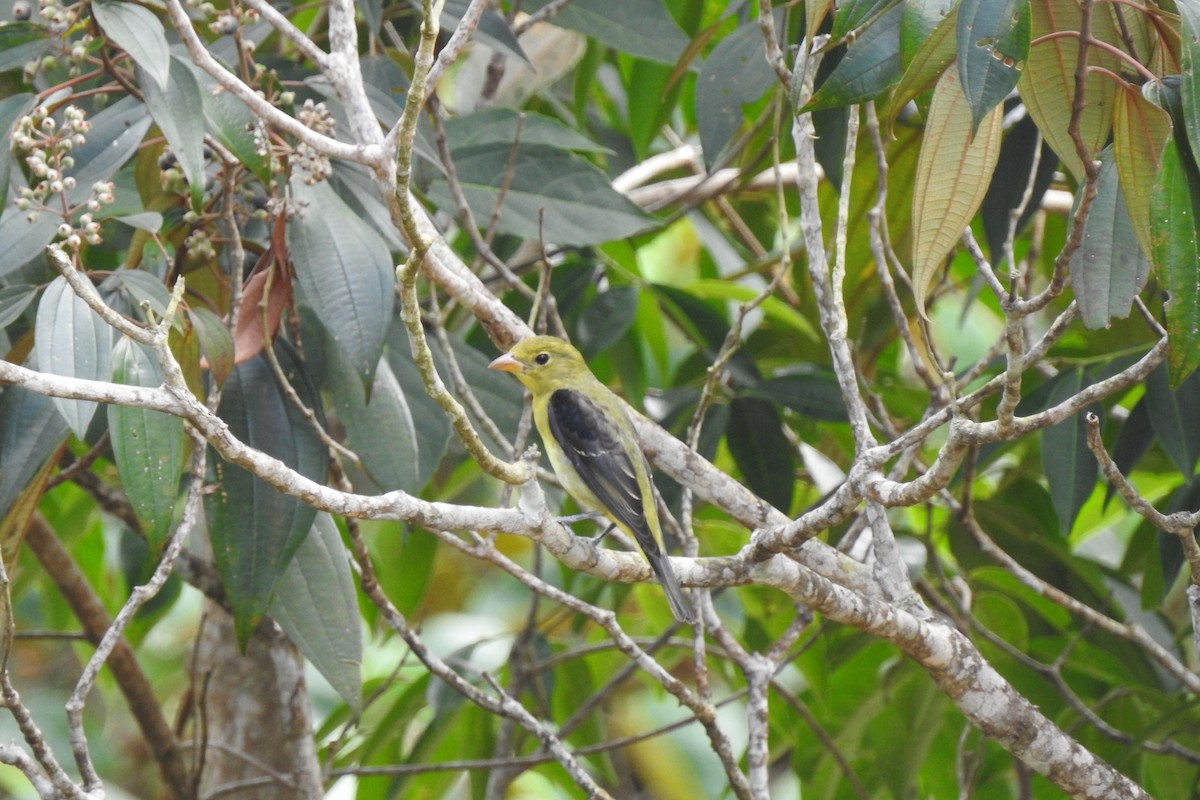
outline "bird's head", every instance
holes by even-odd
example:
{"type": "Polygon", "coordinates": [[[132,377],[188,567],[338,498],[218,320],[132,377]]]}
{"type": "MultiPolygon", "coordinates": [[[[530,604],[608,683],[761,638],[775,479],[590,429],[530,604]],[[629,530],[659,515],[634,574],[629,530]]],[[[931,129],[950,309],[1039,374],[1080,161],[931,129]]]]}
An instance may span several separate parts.
{"type": "Polygon", "coordinates": [[[535,392],[560,386],[566,381],[590,374],[584,359],[578,350],[564,340],[550,336],[534,336],[518,342],[510,351],[491,362],[489,368],[513,373],[521,382],[535,392]]]}

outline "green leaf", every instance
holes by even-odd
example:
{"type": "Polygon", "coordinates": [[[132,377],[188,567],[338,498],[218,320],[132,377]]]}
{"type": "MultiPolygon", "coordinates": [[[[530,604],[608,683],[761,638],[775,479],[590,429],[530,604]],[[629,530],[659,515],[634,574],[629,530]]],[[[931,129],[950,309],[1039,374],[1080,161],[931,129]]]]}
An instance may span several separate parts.
{"type": "Polygon", "coordinates": [[[774,75],[766,60],[762,29],[756,20],[740,27],[719,42],[702,65],[695,86],[696,116],[702,151],[707,166],[711,167],[726,146],[744,124],[743,106],[759,99],[774,83],[774,75]]]}
{"type": "Polygon", "coordinates": [[[12,174],[11,166],[15,157],[11,145],[10,134],[17,121],[35,107],[37,100],[36,96],[30,93],[18,93],[0,99],[0,138],[5,144],[0,150],[0,198],[7,198],[9,185],[12,174]]]}
{"type": "Polygon", "coordinates": [[[1164,146],[1171,135],[1171,122],[1168,114],[1145,98],[1137,87],[1120,84],[1115,99],[1113,118],[1113,148],[1117,171],[1130,220],[1143,253],[1151,253],[1153,246],[1150,212],[1153,189],[1164,146]]]}
{"type": "MultiPolygon", "coordinates": [[[[917,54],[927,45],[933,33],[952,11],[956,5],[952,0],[911,0],[904,3],[904,14],[901,22],[900,41],[901,57],[903,68],[907,71],[917,54]]],[[[952,45],[943,68],[954,59],[952,45]]]]}
{"type": "Polygon", "coordinates": [[[599,293],[593,302],[588,305],[580,316],[577,331],[578,339],[577,343],[584,354],[589,358],[604,351],[624,335],[632,325],[637,314],[637,299],[638,291],[635,286],[613,287],[608,291],[599,293]]]}
{"type": "Polygon", "coordinates": [[[980,212],[993,264],[1001,263],[1013,211],[1020,207],[1026,191],[1030,188],[1030,179],[1035,155],[1040,153],[1031,191],[1014,231],[1017,235],[1041,208],[1042,200],[1053,179],[1059,161],[1052,149],[1042,140],[1032,119],[1026,116],[1014,124],[1004,135],[996,168],[993,172],[980,212]]]}
{"type": "MultiPolygon", "coordinates": [[[[231,465],[213,453],[208,460],[216,490],[206,496],[205,509],[215,562],[233,612],[237,634],[243,646],[267,610],[285,570],[313,523],[316,511],[298,499],[284,494],[239,466],[231,465]]],[[[264,354],[237,365],[224,385],[218,413],[234,436],[315,481],[324,482],[328,470],[327,452],[307,419],[283,394],[264,354]]],[[[321,416],[319,398],[289,346],[281,339],[275,349],[282,367],[303,402],[321,416]]]]}
{"type": "MultiPolygon", "coordinates": [[[[503,16],[495,10],[489,7],[484,10],[474,34],[473,39],[495,50],[512,56],[532,66],[531,62],[503,16]]],[[[441,17],[443,31],[452,31],[457,27],[469,8],[469,0],[446,0],[441,17]]]]}
{"type": "MultiPolygon", "coordinates": [[[[60,275],[46,288],[38,308],[35,326],[34,352],[39,370],[66,377],[102,381],[109,380],[111,373],[112,330],[71,288],[60,275]]],[[[97,407],[97,402],[54,397],[53,402],[78,438],[83,439],[97,407]]]]}
{"type": "Polygon", "coordinates": [[[73,149],[71,154],[75,159],[74,175],[77,181],[77,187],[67,193],[69,201],[73,204],[85,202],[89,196],[94,182],[110,180],[118,170],[135,155],[147,131],[153,122],[145,105],[133,97],[127,96],[90,118],[92,127],[83,146],[73,149]]]}
{"type": "Polygon", "coordinates": [[[872,19],[888,10],[905,5],[894,0],[848,0],[837,4],[835,15],[830,34],[831,42],[839,42],[849,34],[872,19]]]}
{"type": "Polygon", "coordinates": [[[135,229],[151,233],[157,233],[162,229],[163,221],[163,215],[157,212],[141,212],[143,213],[131,214],[112,218],[112,219],[135,229]]]}
{"type": "Polygon", "coordinates": [[[303,541],[280,581],[269,612],[293,642],[355,712],[361,708],[362,692],[361,670],[363,641],[355,588],[346,554],[336,525],[328,513],[316,514],[311,532],[303,541]]]}
{"type": "Polygon", "coordinates": [[[182,169],[189,185],[193,209],[198,209],[203,197],[205,184],[204,144],[205,126],[204,107],[199,85],[190,66],[178,59],[172,57],[169,61],[169,75],[165,86],[160,88],[156,81],[143,81],[144,99],[151,115],[163,133],[182,169]]]}
{"type": "Polygon", "coordinates": [[[778,375],[765,379],[750,390],[749,394],[777,403],[809,418],[834,422],[846,422],[848,418],[844,400],[835,376],[831,373],[812,367],[806,368],[802,371],[778,375]]]}
{"type": "Polygon", "coordinates": [[[101,295],[109,305],[120,307],[114,300],[114,296],[122,296],[130,309],[140,309],[144,305],[160,319],[164,316],[171,299],[170,294],[159,278],[145,270],[124,269],[115,271],[108,276],[99,287],[101,295]]]}
{"type": "Polygon", "coordinates": [[[1102,162],[1098,179],[1097,194],[1085,224],[1083,240],[1069,261],[1071,280],[1084,326],[1091,329],[1108,327],[1111,319],[1127,317],[1134,301],[1149,275],[1149,263],[1141,249],[1129,218],[1111,149],[1106,149],[1100,156],[1102,162]]]}
{"type": "Polygon", "coordinates": [[[510,146],[516,141],[526,144],[537,144],[564,150],[595,153],[612,153],[610,149],[598,144],[583,134],[555,119],[535,112],[519,111],[509,108],[490,108],[447,119],[445,126],[447,143],[455,150],[478,145],[501,144],[510,146]]]}
{"type": "Polygon", "coordinates": [[[200,342],[201,350],[217,384],[223,384],[233,369],[234,363],[234,348],[233,337],[222,319],[213,312],[204,307],[188,307],[187,313],[200,342]]]}
{"type": "Polygon", "coordinates": [[[42,213],[36,222],[28,222],[26,212],[21,211],[11,204],[0,216],[0,242],[4,242],[4,246],[0,249],[0,277],[17,270],[42,253],[47,245],[54,239],[62,219],[52,214],[42,213]]]}
{"type": "Polygon", "coordinates": [[[382,353],[384,338],[392,316],[394,293],[393,263],[387,246],[372,227],[356,216],[325,181],[308,187],[303,181],[291,181],[292,194],[303,210],[288,219],[287,241],[305,303],[314,310],[325,330],[343,352],[359,381],[359,390],[365,394],[382,353]]]}
{"type": "Polygon", "coordinates": [[[23,68],[25,64],[38,58],[47,50],[50,40],[47,27],[30,22],[10,22],[0,25],[0,73],[19,68],[23,68]]]}
{"type": "Polygon", "coordinates": [[[17,498],[63,441],[68,432],[66,423],[50,397],[38,394],[19,386],[6,386],[0,394],[0,451],[4,457],[4,467],[0,471],[0,520],[6,518],[17,498]]]}
{"type": "Polygon", "coordinates": [[[751,397],[740,397],[730,403],[730,413],[726,434],[727,445],[750,489],[761,498],[786,514],[790,509],[796,481],[794,471],[795,455],[789,442],[782,432],[782,421],[776,407],[767,401],[751,397]]]}
{"type": "Polygon", "coordinates": [[[170,53],[163,26],[157,17],[147,8],[131,3],[103,0],[90,5],[96,21],[107,36],[130,55],[136,64],[144,69],[163,91],[167,91],[170,71],[170,53]]]}
{"type": "MultiPolygon", "coordinates": [[[[1080,181],[1084,176],[1083,166],[1068,131],[1075,92],[1074,73],[1078,58],[1078,40],[1074,35],[1046,40],[1031,48],[1017,87],[1021,97],[1039,129],[1071,173],[1080,181]]],[[[1079,124],[1080,134],[1092,158],[1106,145],[1111,127],[1112,106],[1117,83],[1106,75],[1090,71],[1085,80],[1085,101],[1079,124]]],[[[1076,0],[1030,0],[1031,42],[1053,32],[1079,30],[1080,8],[1076,0]]],[[[1097,12],[1092,15],[1092,35],[1103,41],[1119,45],[1121,40],[1109,15],[1097,12]]],[[[1088,49],[1090,63],[1120,74],[1122,67],[1118,58],[1095,46],[1088,49]]]]}
{"type": "Polygon", "coordinates": [[[1151,426],[1158,441],[1186,480],[1194,476],[1197,460],[1200,456],[1200,426],[1195,425],[1200,416],[1200,374],[1194,373],[1173,390],[1169,386],[1167,369],[1161,364],[1146,379],[1144,401],[1151,426]]]}
{"type": "Polygon", "coordinates": [[[204,113],[209,129],[219,143],[225,147],[265,185],[271,180],[269,159],[259,151],[255,139],[255,132],[258,128],[258,121],[243,102],[220,86],[210,75],[193,72],[200,86],[204,113]]]}
{"type": "Polygon", "coordinates": [[[911,56],[907,58],[902,77],[892,93],[886,120],[888,129],[892,128],[898,115],[908,103],[933,87],[944,72],[955,61],[955,37],[957,13],[956,9],[951,9],[927,36],[923,36],[910,45],[908,40],[915,35],[907,31],[907,18],[901,23],[901,52],[903,61],[911,46],[915,48],[911,56]]]}
{"type": "MultiPolygon", "coordinates": [[[[1111,451],[1113,461],[1123,474],[1129,475],[1156,439],[1145,396],[1135,405],[1121,425],[1111,451]]],[[[1116,488],[1110,483],[1106,488],[1105,507],[1110,501],[1116,488]]]]}
{"type": "Polygon", "coordinates": [[[1182,96],[1183,117],[1187,138],[1194,150],[1200,143],[1200,5],[1190,0],[1183,0],[1176,4],[1181,23],[1181,59],[1182,63],[1180,91],[1182,96]]]}
{"type": "MultiPolygon", "coordinates": [[[[182,419],[162,412],[117,405],[108,405],[108,419],[112,448],[123,488],[137,516],[152,553],[157,554],[165,542],[175,520],[180,481],[186,456],[187,442],[182,419]]],[[[162,372],[154,357],[140,345],[122,336],[113,351],[113,382],[132,386],[155,387],[162,383],[162,372]]]]}
{"type": "Polygon", "coordinates": [[[987,180],[994,170],[999,153],[1002,116],[1002,108],[996,106],[972,138],[971,109],[959,86],[956,70],[949,70],[944,73],[935,90],[919,158],[913,194],[913,224],[914,232],[912,282],[918,310],[924,317],[926,296],[933,277],[946,257],[951,252],[982,202],[987,186],[987,180]]]}
{"type": "MultiPolygon", "coordinates": [[[[500,231],[535,241],[543,236],[547,242],[568,246],[587,246],[626,237],[656,225],[657,221],[612,188],[610,179],[592,165],[571,153],[538,145],[520,145],[514,162],[512,147],[506,144],[474,146],[455,151],[454,158],[460,182],[478,224],[483,225],[492,215],[504,184],[511,177],[497,226],[500,231]],[[544,214],[544,226],[538,223],[544,214]]],[[[430,186],[429,194],[443,209],[454,209],[453,201],[446,183],[439,179],[430,186]]]]}
{"type": "MultiPolygon", "coordinates": [[[[623,0],[619,4],[607,0],[577,0],[564,6],[554,18],[554,24],[572,29],[591,37],[625,54],[655,62],[674,65],[689,44],[688,38],[668,12],[666,5],[655,0],[623,0]]],[[[529,11],[545,6],[546,2],[535,2],[527,6],[529,11]]]]}
{"type": "MultiPolygon", "coordinates": [[[[799,334],[815,343],[822,339],[809,320],[778,297],[773,295],[767,297],[759,306],[767,320],[791,332],[799,334]]],[[[713,279],[702,279],[688,282],[686,287],[688,292],[697,297],[704,299],[715,299],[746,303],[756,300],[760,293],[755,287],[725,280],[713,279]]]]}
{"type": "MultiPolygon", "coordinates": [[[[1042,458],[1051,496],[1059,522],[1059,531],[1064,537],[1069,533],[1080,510],[1094,489],[1099,468],[1086,443],[1087,425],[1083,411],[1045,430],[1042,434],[1042,458]]],[[[1078,370],[1061,373],[1055,378],[1048,397],[1048,406],[1052,406],[1076,394],[1084,387],[1083,374],[1078,370]]]]}
{"type": "Polygon", "coordinates": [[[1196,214],[1200,206],[1200,187],[1196,186],[1182,160],[1175,141],[1171,139],[1164,149],[1160,168],[1151,201],[1152,262],[1169,295],[1165,308],[1169,347],[1168,358],[1171,386],[1177,386],[1200,365],[1200,272],[1195,268],[1200,259],[1196,214]]]}
{"type": "Polygon", "coordinates": [[[1028,0],[963,0],[957,15],[956,48],[960,82],[971,106],[973,130],[977,130],[982,119],[1003,101],[1017,84],[1029,52],[1031,23],[1028,0]]]}
{"type": "MultiPolygon", "coordinates": [[[[403,396],[414,426],[417,456],[415,485],[422,487],[429,481],[445,453],[451,439],[451,427],[445,413],[425,391],[419,372],[411,356],[403,326],[397,320],[389,334],[386,356],[393,377],[396,381],[403,396]]],[[[468,374],[468,381],[499,425],[508,413],[496,414],[503,409],[506,413],[511,408],[514,417],[519,416],[524,401],[512,385],[503,387],[513,393],[502,402],[481,392],[468,374]]],[[[502,430],[516,431],[515,424],[502,430]]],[[[467,371],[476,367],[463,365],[467,371]]],[[[486,363],[481,366],[486,370],[486,363]]]]}
{"type": "Polygon", "coordinates": [[[806,106],[807,109],[845,106],[870,100],[897,81],[900,76],[900,27],[903,14],[903,4],[898,4],[881,16],[855,39],[844,56],[806,106]]]}
{"type": "Polygon", "coordinates": [[[36,296],[38,290],[36,286],[24,284],[19,284],[11,286],[0,288],[0,328],[7,326],[20,317],[36,296]]]}

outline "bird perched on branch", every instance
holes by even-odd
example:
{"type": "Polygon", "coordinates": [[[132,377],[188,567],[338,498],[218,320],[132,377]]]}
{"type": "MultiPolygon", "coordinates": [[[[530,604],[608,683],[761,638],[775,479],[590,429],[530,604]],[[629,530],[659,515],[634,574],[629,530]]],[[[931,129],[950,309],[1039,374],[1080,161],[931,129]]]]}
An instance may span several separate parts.
{"type": "Polygon", "coordinates": [[[634,429],[617,396],[592,374],[580,352],[564,340],[549,336],[537,336],[525,339],[490,364],[490,368],[513,373],[532,393],[534,420],[551,463],[565,490],[584,508],[602,513],[636,541],[665,591],[673,615],[682,622],[693,623],[694,617],[666,555],[650,469],[640,448],[634,429]]]}

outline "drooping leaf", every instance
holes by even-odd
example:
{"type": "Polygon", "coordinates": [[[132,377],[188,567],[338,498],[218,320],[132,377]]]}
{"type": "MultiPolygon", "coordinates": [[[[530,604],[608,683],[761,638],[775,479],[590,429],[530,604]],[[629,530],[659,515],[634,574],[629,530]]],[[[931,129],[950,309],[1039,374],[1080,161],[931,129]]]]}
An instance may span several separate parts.
{"type": "Polygon", "coordinates": [[[1186,480],[1195,475],[1195,467],[1200,454],[1200,427],[1195,424],[1200,415],[1200,375],[1193,373],[1173,390],[1169,386],[1167,369],[1160,364],[1145,380],[1145,402],[1151,425],[1158,441],[1186,480]]]}
{"type": "Polygon", "coordinates": [[[695,85],[696,115],[702,150],[706,165],[710,167],[744,123],[743,106],[759,99],[773,83],[774,75],[766,60],[762,31],[758,21],[751,21],[722,39],[703,62],[695,85]]]}
{"type": "MultiPolygon", "coordinates": [[[[900,43],[902,67],[906,72],[919,52],[925,49],[934,32],[953,11],[955,4],[952,0],[913,0],[902,4],[904,8],[900,34],[900,43]]],[[[953,43],[945,62],[948,66],[953,58],[953,43]]],[[[932,85],[936,77],[928,84],[932,85]]]]}
{"type": "Polygon", "coordinates": [[[859,103],[873,98],[897,81],[900,75],[900,27],[903,14],[903,4],[897,4],[884,13],[855,39],[841,60],[807,105],[806,109],[838,107],[859,103]]]}
{"type": "MultiPolygon", "coordinates": [[[[537,145],[521,145],[514,160],[512,147],[505,145],[484,145],[465,148],[454,153],[459,180],[478,224],[483,225],[492,215],[507,178],[511,177],[497,226],[500,231],[529,239],[543,238],[561,245],[587,246],[625,237],[653,226],[657,221],[612,188],[610,179],[592,165],[572,153],[537,145]],[[544,216],[544,226],[538,223],[544,216]]],[[[453,202],[446,184],[439,180],[430,185],[429,195],[443,208],[454,209],[453,202]]]]}
{"type": "Polygon", "coordinates": [[[91,8],[97,22],[106,35],[129,54],[133,60],[149,74],[161,90],[166,91],[168,87],[170,64],[170,52],[162,22],[148,9],[133,3],[111,0],[102,0],[92,3],[91,8]]]}
{"type": "Polygon", "coordinates": [[[1185,0],[1176,5],[1180,17],[1181,29],[1181,38],[1180,43],[1182,64],[1180,85],[1184,125],[1188,140],[1194,150],[1200,142],[1200,4],[1185,0]]]}
{"type": "Polygon", "coordinates": [[[1127,317],[1135,298],[1149,275],[1149,261],[1142,251],[1130,221],[1111,148],[1100,154],[1102,163],[1097,184],[1097,193],[1085,225],[1083,239],[1079,248],[1073,253],[1069,263],[1072,284],[1084,326],[1093,329],[1107,327],[1111,319],[1127,317]]]}
{"type": "MultiPolygon", "coordinates": [[[[102,381],[109,380],[112,345],[112,330],[71,288],[60,275],[46,288],[38,308],[35,325],[34,352],[39,370],[66,377],[102,381]]],[[[54,397],[53,402],[78,438],[83,439],[97,407],[97,402],[54,397]]]]}
{"type": "MultiPolygon", "coordinates": [[[[473,38],[497,51],[502,52],[529,64],[529,59],[503,16],[492,8],[486,8],[481,16],[473,38]]],[[[453,31],[465,15],[470,4],[467,0],[446,0],[442,13],[442,31],[453,31]]]]}
{"type": "Polygon", "coordinates": [[[837,4],[833,24],[829,34],[832,42],[840,42],[847,34],[859,28],[884,12],[904,3],[898,3],[894,0],[847,0],[837,4]]]}
{"type": "Polygon", "coordinates": [[[19,284],[11,286],[0,288],[0,328],[5,327],[20,317],[23,312],[37,296],[37,287],[32,285],[19,284]]]}
{"type": "Polygon", "coordinates": [[[335,523],[329,514],[322,512],[315,517],[311,532],[304,539],[284,573],[270,608],[271,615],[314,667],[319,671],[354,711],[360,708],[362,696],[361,664],[363,642],[355,588],[345,550],[335,523]]]}
{"type": "Polygon", "coordinates": [[[1200,259],[1200,238],[1197,234],[1197,212],[1200,208],[1200,189],[1189,175],[1175,142],[1171,140],[1166,145],[1151,201],[1152,262],[1169,295],[1165,308],[1169,347],[1168,358],[1171,386],[1177,386],[1200,365],[1200,272],[1195,268],[1200,259]]]}
{"type": "Polygon", "coordinates": [[[27,212],[21,211],[11,204],[0,215],[0,241],[4,242],[4,247],[0,249],[0,278],[18,269],[42,253],[44,249],[55,237],[61,218],[44,212],[34,223],[27,220],[27,212]]]}
{"type": "MultiPolygon", "coordinates": [[[[955,60],[957,13],[953,8],[941,20],[926,37],[919,39],[915,45],[916,49],[904,68],[903,74],[891,95],[886,121],[889,130],[893,127],[896,119],[905,106],[919,96],[933,87],[944,72],[955,60]]],[[[902,21],[901,44],[904,48],[906,32],[902,21]]]]}
{"type": "Polygon", "coordinates": [[[980,211],[991,258],[994,264],[1000,264],[1011,222],[1011,212],[1020,207],[1026,191],[1030,189],[1030,174],[1034,164],[1034,155],[1038,155],[1037,170],[1028,199],[1018,220],[1014,233],[1018,235],[1041,207],[1042,200],[1053,179],[1058,163],[1057,157],[1049,146],[1041,140],[1037,129],[1031,118],[1025,116],[1013,125],[1004,136],[996,168],[993,173],[980,211]]]}
{"type": "Polygon", "coordinates": [[[956,51],[960,81],[971,108],[973,129],[977,129],[983,118],[1003,101],[1016,85],[1028,54],[1030,42],[1030,13],[1028,0],[963,0],[957,14],[956,51]]]}
{"type": "MultiPolygon", "coordinates": [[[[282,492],[239,466],[231,465],[214,453],[208,458],[216,491],[206,496],[206,516],[215,562],[233,612],[237,634],[243,646],[269,606],[278,583],[313,522],[316,511],[298,499],[282,492]]],[[[224,385],[218,413],[236,438],[273,457],[317,483],[325,480],[328,462],[325,448],[306,418],[285,396],[263,354],[237,366],[224,385]]],[[[320,417],[320,401],[289,346],[282,342],[276,345],[276,356],[301,400],[320,417]]]]}
{"type": "Polygon", "coordinates": [[[205,187],[203,143],[205,128],[204,108],[199,83],[188,65],[176,58],[170,58],[168,79],[162,88],[155,80],[143,81],[143,94],[151,115],[161,130],[178,161],[188,182],[193,208],[198,210],[205,187]]]}
{"type": "Polygon", "coordinates": [[[752,397],[740,397],[732,401],[726,433],[726,443],[750,489],[774,507],[787,513],[790,508],[795,486],[795,455],[788,440],[782,433],[782,421],[775,406],[764,400],[752,397]]]}
{"type": "Polygon", "coordinates": [[[446,140],[453,150],[477,145],[498,144],[510,146],[517,141],[527,144],[539,144],[563,150],[596,153],[608,153],[612,151],[574,129],[551,117],[533,112],[519,111],[509,108],[487,108],[473,113],[450,118],[445,122],[446,140]]]}
{"type": "Polygon", "coordinates": [[[1129,218],[1144,254],[1150,253],[1153,247],[1150,213],[1152,191],[1161,159],[1162,150],[1171,134],[1170,116],[1146,99],[1137,88],[1121,83],[1114,99],[1113,128],[1113,148],[1117,171],[1129,218]]]}
{"type": "Polygon", "coordinates": [[[18,386],[6,386],[0,396],[0,450],[4,455],[4,469],[0,471],[0,520],[8,516],[14,503],[48,459],[62,444],[68,433],[66,422],[58,412],[51,398],[18,386]]]}
{"type": "Polygon", "coordinates": [[[50,39],[48,30],[45,26],[27,22],[9,22],[0,26],[0,73],[19,68],[41,56],[49,46],[50,39]]]}
{"type": "Polygon", "coordinates": [[[213,78],[205,73],[194,73],[201,90],[203,109],[209,132],[261,181],[265,184],[270,182],[270,160],[256,147],[255,130],[259,123],[246,105],[219,85],[213,78]]]}
{"type": "Polygon", "coordinates": [[[244,284],[234,338],[234,363],[239,364],[253,357],[273,340],[285,310],[292,301],[294,277],[287,258],[287,244],[284,231],[285,219],[282,215],[275,220],[270,246],[260,257],[249,279],[244,284]]]}
{"type": "Polygon", "coordinates": [[[325,181],[308,187],[303,181],[292,180],[292,194],[304,210],[288,219],[287,244],[304,300],[315,312],[322,325],[350,363],[365,395],[382,352],[383,343],[392,314],[394,295],[393,263],[387,246],[372,227],[356,216],[325,181]]]}
{"type": "MultiPolygon", "coordinates": [[[[1155,439],[1154,427],[1151,423],[1149,408],[1145,396],[1135,404],[1122,424],[1112,448],[1111,454],[1114,462],[1124,475],[1128,475],[1149,449],[1155,439]]],[[[1107,485],[1105,499],[1105,506],[1110,501],[1116,489],[1111,483],[1107,485]]]]}
{"type": "Polygon", "coordinates": [[[219,386],[224,383],[234,366],[234,345],[232,336],[223,321],[213,312],[201,307],[187,309],[188,316],[198,337],[205,364],[211,371],[215,380],[219,386]]]}
{"type": "MultiPolygon", "coordinates": [[[[187,442],[182,419],[165,413],[130,406],[108,405],[108,417],[112,448],[124,490],[137,516],[152,553],[157,553],[165,542],[175,519],[180,480],[183,473],[187,442]]],[[[113,351],[112,379],[115,383],[147,387],[158,386],[162,381],[162,372],[156,360],[140,345],[122,336],[113,351]]]]}
{"type": "MultiPolygon", "coordinates": [[[[1087,426],[1084,413],[1080,412],[1045,430],[1042,435],[1042,458],[1051,496],[1058,518],[1060,535],[1065,536],[1069,533],[1080,510],[1094,489],[1099,468],[1095,459],[1087,446],[1087,426]]],[[[1078,369],[1060,374],[1054,381],[1048,397],[1048,405],[1052,406],[1078,393],[1084,387],[1083,374],[1078,369]]]]}
{"type": "Polygon", "coordinates": [[[914,239],[912,283],[918,310],[924,315],[926,295],[934,275],[957,242],[982,202],[987,186],[987,179],[994,170],[999,153],[1002,116],[1002,108],[998,106],[985,118],[972,139],[972,111],[959,86],[956,70],[947,70],[937,84],[926,125],[925,139],[921,148],[913,193],[913,219],[914,239]]]}
{"type": "Polygon", "coordinates": [[[633,323],[637,313],[637,299],[638,291],[635,286],[616,287],[601,293],[584,310],[579,319],[577,344],[585,355],[589,357],[602,352],[624,335],[633,323]]]}
{"type": "MultiPolygon", "coordinates": [[[[625,0],[620,3],[613,3],[608,0],[577,0],[566,5],[554,18],[554,24],[575,30],[629,55],[664,64],[674,65],[688,44],[688,38],[668,12],[665,5],[654,0],[625,0]]],[[[542,6],[546,2],[533,2],[526,7],[531,11],[542,6]]]]}
{"type": "Polygon", "coordinates": [[[804,416],[814,419],[836,422],[845,422],[848,418],[844,400],[835,376],[831,373],[811,368],[774,376],[763,380],[749,391],[750,395],[762,398],[784,406],[804,416]]]}
{"type": "MultiPolygon", "coordinates": [[[[1039,129],[1071,173],[1080,181],[1084,175],[1083,166],[1068,131],[1075,91],[1074,74],[1078,57],[1077,37],[1067,36],[1046,40],[1030,48],[1028,58],[1018,84],[1019,93],[1039,129]]],[[[1106,76],[1090,71],[1085,81],[1085,101],[1079,124],[1080,134],[1092,159],[1105,146],[1110,131],[1115,82],[1106,76]]],[[[1031,41],[1036,41],[1050,33],[1063,30],[1079,30],[1080,10],[1075,0],[1030,0],[1031,41]]],[[[1098,10],[1092,16],[1092,36],[1119,46],[1120,38],[1109,15],[1098,10]]],[[[1116,57],[1096,47],[1088,49],[1090,63],[1117,73],[1122,69],[1116,57]]]]}

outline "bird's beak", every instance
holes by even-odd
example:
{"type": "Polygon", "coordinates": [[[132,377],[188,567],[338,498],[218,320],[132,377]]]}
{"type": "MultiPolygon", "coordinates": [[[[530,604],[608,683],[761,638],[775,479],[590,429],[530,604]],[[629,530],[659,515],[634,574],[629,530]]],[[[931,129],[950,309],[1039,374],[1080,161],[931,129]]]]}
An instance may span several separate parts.
{"type": "Polygon", "coordinates": [[[489,365],[489,369],[504,371],[516,374],[524,371],[524,365],[512,356],[506,353],[492,361],[489,365]]]}

